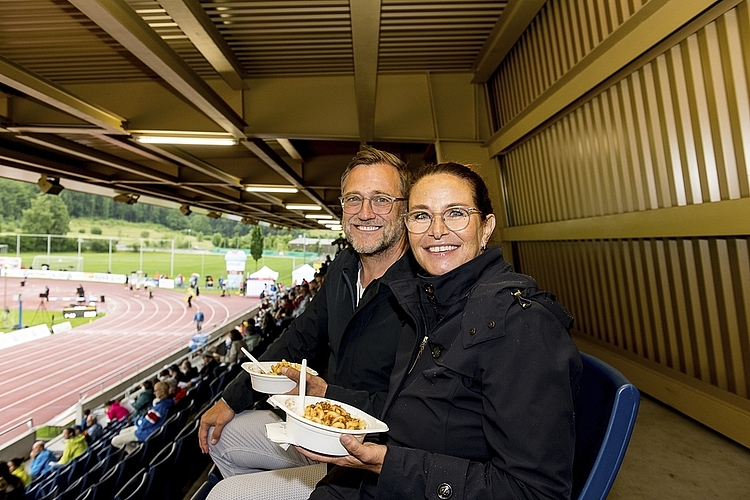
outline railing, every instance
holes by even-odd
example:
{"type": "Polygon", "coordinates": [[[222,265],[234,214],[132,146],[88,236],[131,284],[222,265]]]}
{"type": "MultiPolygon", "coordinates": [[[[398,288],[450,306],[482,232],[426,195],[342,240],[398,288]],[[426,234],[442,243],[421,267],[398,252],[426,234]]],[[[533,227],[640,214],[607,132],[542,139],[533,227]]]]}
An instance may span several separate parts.
{"type": "Polygon", "coordinates": [[[1,431],[0,432],[0,437],[13,431],[17,429],[23,425],[26,425],[29,430],[33,427],[33,418],[30,417],[22,421],[21,421],[10,427],[1,431]]]}
{"type": "Polygon", "coordinates": [[[78,392],[78,403],[82,402],[88,395],[89,391],[94,388],[98,388],[97,394],[104,392],[105,386],[109,387],[117,383],[122,382],[126,375],[131,375],[139,373],[141,367],[145,368],[150,367],[156,364],[157,360],[163,359],[176,350],[181,349],[186,344],[181,340],[178,344],[176,343],[172,346],[163,349],[152,354],[150,358],[142,359],[122,369],[118,372],[106,376],[97,381],[90,384],[78,392]]]}

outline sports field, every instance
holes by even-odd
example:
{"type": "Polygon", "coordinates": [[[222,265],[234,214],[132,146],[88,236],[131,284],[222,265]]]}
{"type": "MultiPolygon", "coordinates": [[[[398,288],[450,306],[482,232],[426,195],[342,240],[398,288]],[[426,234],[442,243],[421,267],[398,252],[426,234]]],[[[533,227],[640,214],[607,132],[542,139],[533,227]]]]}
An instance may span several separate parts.
{"type": "MultiPolygon", "coordinates": [[[[216,280],[221,276],[226,276],[226,266],[223,254],[208,252],[177,252],[173,253],[152,251],[146,252],[118,251],[111,254],[83,252],[81,255],[85,272],[108,272],[127,275],[139,270],[149,276],[168,274],[170,278],[180,274],[187,277],[197,272],[203,280],[206,276],[211,276],[216,280]]],[[[282,256],[264,256],[256,262],[249,255],[246,265],[246,273],[251,273],[265,265],[279,273],[279,281],[290,286],[292,279],[292,271],[305,263],[315,266],[318,259],[308,253],[306,258],[282,256]]],[[[50,255],[49,264],[51,269],[55,270],[59,257],[77,257],[78,253],[54,253],[50,255]]],[[[29,267],[38,253],[20,253],[24,267],[29,267]]],[[[68,266],[68,261],[59,265],[63,267],[68,266]]]]}

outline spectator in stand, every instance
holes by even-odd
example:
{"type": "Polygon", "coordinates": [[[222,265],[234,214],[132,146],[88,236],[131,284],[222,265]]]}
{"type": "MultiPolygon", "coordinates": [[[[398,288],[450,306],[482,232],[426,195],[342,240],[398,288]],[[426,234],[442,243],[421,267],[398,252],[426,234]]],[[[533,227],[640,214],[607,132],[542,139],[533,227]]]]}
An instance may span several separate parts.
{"type": "Polygon", "coordinates": [[[180,386],[184,387],[189,384],[189,379],[179,368],[176,364],[168,366],[169,374],[170,378],[174,379],[180,386]]]}
{"type": "Polygon", "coordinates": [[[84,412],[83,413],[80,425],[83,430],[86,430],[88,417],[91,413],[91,409],[86,409],[82,411],[84,412]]]}
{"type": "Polygon", "coordinates": [[[175,379],[170,379],[166,382],[169,386],[169,394],[175,403],[179,402],[182,399],[187,395],[187,391],[184,385],[178,384],[175,379]]]}
{"type": "Polygon", "coordinates": [[[12,474],[9,470],[7,463],[3,462],[0,462],[0,499],[7,500],[24,500],[25,496],[23,483],[20,478],[12,474]]]}
{"type": "Polygon", "coordinates": [[[199,374],[197,368],[193,367],[189,360],[185,359],[181,364],[181,370],[185,377],[191,382],[195,379],[199,378],[199,374]]]}
{"type": "Polygon", "coordinates": [[[28,469],[33,480],[47,472],[50,468],[50,462],[54,461],[55,457],[52,451],[45,449],[45,445],[43,441],[36,441],[32,446],[30,454],[31,463],[28,469]]]}
{"type": "Polygon", "coordinates": [[[154,387],[155,398],[153,406],[149,408],[145,415],[140,417],[135,421],[135,425],[127,427],[121,430],[118,435],[112,438],[112,446],[119,448],[125,447],[126,451],[130,451],[134,443],[144,441],[165,422],[174,403],[173,399],[169,395],[169,385],[164,382],[158,382],[154,387]]]}
{"type": "Polygon", "coordinates": [[[310,293],[310,288],[308,282],[303,282],[299,287],[299,293],[295,300],[295,308],[293,313],[293,317],[297,317],[303,313],[312,297],[310,293]]]}
{"type": "Polygon", "coordinates": [[[8,468],[11,474],[19,478],[22,482],[24,487],[28,486],[32,480],[30,475],[26,471],[23,465],[25,460],[22,458],[14,458],[7,462],[8,468]]]}
{"type": "Polygon", "coordinates": [[[224,361],[227,365],[231,365],[237,363],[241,359],[242,353],[241,348],[245,345],[240,331],[235,328],[230,332],[229,336],[229,340],[230,344],[227,355],[225,356],[224,361]]]}
{"type": "Polygon", "coordinates": [[[87,417],[87,426],[84,432],[88,439],[87,439],[89,444],[93,443],[100,438],[103,433],[103,427],[99,424],[95,415],[91,414],[87,417]]]}
{"type": "Polygon", "coordinates": [[[63,430],[63,438],[65,441],[65,445],[62,456],[60,458],[57,462],[51,462],[50,465],[52,468],[61,467],[84,453],[89,448],[84,434],[76,435],[73,428],[68,427],[63,430]]]}
{"type": "Polygon", "coordinates": [[[129,413],[130,413],[128,409],[124,407],[116,400],[110,400],[105,403],[106,415],[110,421],[119,421],[123,420],[128,417],[129,413]]]}
{"type": "Polygon", "coordinates": [[[211,352],[206,352],[202,355],[203,361],[203,365],[198,373],[201,378],[206,376],[213,377],[216,369],[220,366],[220,364],[211,352]]]}
{"type": "Polygon", "coordinates": [[[153,389],[153,382],[149,380],[145,380],[141,385],[141,391],[131,405],[139,417],[140,416],[144,415],[152,403],[155,397],[153,389]]]}

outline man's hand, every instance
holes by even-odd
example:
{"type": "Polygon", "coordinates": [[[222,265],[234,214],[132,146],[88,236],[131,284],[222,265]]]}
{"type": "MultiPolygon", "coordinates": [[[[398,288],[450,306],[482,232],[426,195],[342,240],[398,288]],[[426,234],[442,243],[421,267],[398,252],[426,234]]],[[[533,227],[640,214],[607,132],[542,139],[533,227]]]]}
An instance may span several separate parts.
{"type": "MultiPolygon", "coordinates": [[[[321,397],[325,397],[326,392],[328,385],[322,378],[307,373],[306,386],[306,395],[321,397]]],[[[286,394],[297,396],[300,378],[300,371],[289,367],[283,367],[281,370],[282,374],[294,381],[298,384],[294,389],[286,394]]]]}
{"type": "Polygon", "coordinates": [[[386,446],[368,442],[364,443],[360,443],[356,438],[348,434],[344,434],[340,436],[340,441],[350,454],[342,457],[337,457],[326,455],[321,455],[301,447],[295,446],[298,452],[311,459],[317,461],[347,467],[364,469],[380,475],[387,450],[386,446]]]}
{"type": "Polygon", "coordinates": [[[220,398],[209,410],[204,413],[200,420],[200,424],[198,433],[199,445],[203,453],[208,453],[209,450],[208,439],[209,428],[214,427],[211,437],[211,444],[215,444],[219,441],[223,427],[233,419],[235,412],[220,398]]]}

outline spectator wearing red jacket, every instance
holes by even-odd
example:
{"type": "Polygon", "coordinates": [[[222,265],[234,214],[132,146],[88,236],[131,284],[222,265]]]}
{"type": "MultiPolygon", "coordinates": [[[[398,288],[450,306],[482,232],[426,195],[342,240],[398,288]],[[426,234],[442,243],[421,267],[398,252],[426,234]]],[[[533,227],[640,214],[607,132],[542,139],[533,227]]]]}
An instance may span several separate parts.
{"type": "Polygon", "coordinates": [[[126,418],[130,414],[129,410],[124,407],[116,400],[110,400],[105,404],[106,412],[107,416],[110,421],[120,421],[126,418]]]}

